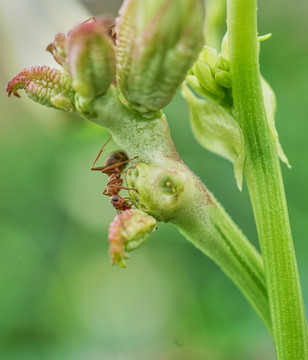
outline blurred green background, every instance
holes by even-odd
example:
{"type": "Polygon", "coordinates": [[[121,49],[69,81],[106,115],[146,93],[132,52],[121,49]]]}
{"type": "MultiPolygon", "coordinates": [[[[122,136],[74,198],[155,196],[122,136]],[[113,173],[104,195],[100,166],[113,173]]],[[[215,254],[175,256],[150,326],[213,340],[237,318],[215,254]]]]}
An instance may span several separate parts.
{"type": "MultiPolygon", "coordinates": [[[[45,108],[33,103],[21,92],[23,99],[7,99],[5,92],[6,83],[23,68],[32,65],[53,64],[50,56],[44,50],[56,32],[65,32],[92,14],[107,12],[115,14],[121,1],[110,0],[86,1],[82,4],[76,0],[0,0],[0,55],[1,107],[0,140],[0,359],[17,360],[37,359],[64,360],[241,360],[274,359],[273,344],[265,328],[244,298],[219,268],[184,239],[170,224],[159,224],[159,228],[144,246],[132,253],[126,269],[112,267],[108,255],[107,229],[115,214],[107,198],[101,195],[108,177],[90,171],[91,164],[108,135],[104,130],[84,121],[76,115],[45,108]]],[[[278,103],[277,125],[282,145],[292,165],[291,171],[282,165],[295,244],[305,301],[308,306],[308,245],[307,241],[308,179],[308,39],[308,2],[300,0],[289,2],[260,0],[259,5],[259,34],[273,32],[272,38],[261,45],[261,70],[276,92],[278,103]]],[[[190,131],[187,106],[179,94],[165,110],[169,121],[174,142],[182,158],[202,179],[257,247],[257,238],[246,188],[240,194],[235,183],[231,164],[201,148],[195,141],[190,131]]],[[[117,145],[111,144],[109,150],[115,149],[117,145]]]]}

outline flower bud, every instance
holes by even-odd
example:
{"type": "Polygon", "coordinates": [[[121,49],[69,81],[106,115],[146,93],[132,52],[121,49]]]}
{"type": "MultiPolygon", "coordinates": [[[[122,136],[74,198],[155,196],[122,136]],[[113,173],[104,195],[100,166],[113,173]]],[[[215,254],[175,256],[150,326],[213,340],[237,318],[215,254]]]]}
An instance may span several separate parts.
{"type": "Polygon", "coordinates": [[[34,67],[27,68],[23,70],[18,74],[9,82],[6,90],[9,97],[13,93],[15,96],[20,97],[17,91],[20,89],[24,89],[29,98],[43,105],[66,111],[75,111],[74,102],[74,96],[75,94],[71,87],[71,80],[70,76],[56,69],[53,69],[46,66],[32,66],[34,67]]]}
{"type": "Polygon", "coordinates": [[[46,50],[52,54],[55,61],[60,65],[68,72],[67,57],[66,49],[67,43],[67,39],[65,34],[63,33],[59,33],[55,35],[55,40],[46,47],[46,50]]]}
{"type": "Polygon", "coordinates": [[[110,245],[110,256],[112,260],[112,265],[116,264],[122,267],[127,267],[123,261],[123,259],[129,258],[125,251],[130,251],[135,249],[142,245],[154,231],[156,227],[156,220],[142,211],[135,209],[130,209],[118,214],[110,225],[108,238],[110,245]]]}
{"type": "Polygon", "coordinates": [[[206,95],[210,96],[211,97],[219,99],[223,99],[225,97],[225,93],[223,88],[217,83],[214,76],[213,75],[212,70],[207,62],[201,60],[197,62],[196,63],[193,68],[193,71],[199,82],[201,87],[206,95]]]}
{"type": "Polygon", "coordinates": [[[205,46],[204,47],[192,69],[186,79],[187,83],[196,91],[200,94],[219,102],[224,102],[231,103],[227,98],[231,96],[229,89],[231,86],[231,78],[229,70],[229,62],[222,57],[215,49],[205,46]]]}
{"type": "Polygon", "coordinates": [[[108,88],[115,78],[115,62],[116,64],[114,44],[108,33],[108,26],[110,26],[110,19],[96,19],[92,18],[89,22],[85,22],[71,30],[67,36],[67,61],[71,76],[73,80],[72,85],[73,89],[80,95],[86,99],[92,99],[107,92],[108,88]]]}
{"type": "Polygon", "coordinates": [[[138,192],[134,191],[129,191],[130,197],[136,206],[140,209],[155,217],[159,221],[168,222],[175,218],[179,215],[180,209],[184,202],[190,201],[191,188],[195,186],[190,183],[188,174],[179,167],[162,167],[139,162],[137,165],[128,169],[126,176],[126,181],[128,186],[138,190],[138,192]]]}
{"type": "Polygon", "coordinates": [[[117,22],[117,82],[127,101],[137,110],[142,113],[160,110],[170,102],[179,86],[183,81],[187,72],[192,65],[203,45],[203,8],[201,0],[126,0],[121,8],[117,22]]]}
{"type": "Polygon", "coordinates": [[[200,144],[207,149],[229,160],[233,163],[235,177],[240,190],[242,187],[242,177],[245,155],[245,150],[244,139],[241,128],[236,121],[226,109],[210,99],[199,99],[191,92],[187,86],[183,86],[183,94],[189,104],[191,125],[194,135],[200,144]]]}
{"type": "MultiPolygon", "coordinates": [[[[194,134],[198,141],[206,148],[232,161],[234,165],[234,170],[237,183],[239,188],[241,188],[243,163],[244,157],[240,155],[242,152],[241,130],[233,117],[231,116],[233,100],[232,95],[232,84],[230,71],[229,54],[228,35],[226,34],[222,41],[220,55],[215,49],[205,46],[199,56],[199,58],[186,78],[186,81],[193,90],[208,99],[205,101],[199,100],[189,91],[187,87],[183,87],[183,93],[190,105],[191,121],[194,134]],[[232,134],[228,135],[230,130],[232,134]]],[[[274,92],[261,75],[261,83],[265,109],[270,130],[274,139],[278,154],[281,160],[290,168],[290,164],[281,146],[275,124],[276,101],[274,92]]],[[[258,37],[259,43],[270,38],[271,34],[258,37]]]]}

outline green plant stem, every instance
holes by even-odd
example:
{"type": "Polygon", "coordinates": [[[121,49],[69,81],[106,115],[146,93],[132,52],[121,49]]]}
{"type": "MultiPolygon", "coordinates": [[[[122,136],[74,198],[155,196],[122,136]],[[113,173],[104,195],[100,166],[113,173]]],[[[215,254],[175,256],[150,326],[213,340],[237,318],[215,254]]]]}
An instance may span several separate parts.
{"type": "Polygon", "coordinates": [[[234,116],[242,128],[246,146],[245,175],[251,199],[257,227],[264,263],[272,323],[278,360],[302,360],[307,359],[307,334],[303,302],[291,233],[283,183],[277,151],[267,123],[262,94],[259,68],[257,30],[256,0],[227,0],[227,20],[232,82],[232,90],[234,102],[234,116]]]}
{"type": "Polygon", "coordinates": [[[263,263],[259,253],[255,249],[216,200],[212,194],[210,194],[211,203],[207,203],[205,198],[200,197],[198,204],[195,200],[190,208],[185,208],[185,214],[174,222],[182,234],[198,248],[220,266],[226,274],[238,287],[244,294],[261,318],[271,334],[272,331],[267,293],[264,275],[263,263]],[[205,214],[210,219],[210,221],[206,221],[205,214]]]}
{"type": "MultiPolygon", "coordinates": [[[[214,197],[194,174],[183,164],[176,151],[170,136],[169,128],[163,114],[159,112],[156,118],[149,120],[143,118],[140,114],[129,110],[127,106],[111,93],[116,91],[112,88],[108,95],[97,100],[96,107],[96,118],[90,119],[110,131],[118,145],[127,152],[130,157],[138,156],[138,173],[142,183],[138,186],[127,183],[129,187],[137,188],[140,196],[144,192],[146,200],[151,197],[157,201],[153,207],[156,217],[162,221],[170,221],[198,248],[220,266],[244,294],[260,316],[271,332],[271,323],[262,260],[260,255],[234,223],[214,197]],[[168,210],[168,206],[162,205],[163,197],[155,180],[157,170],[163,176],[170,173],[170,169],[174,169],[174,173],[185,178],[184,192],[178,195],[181,203],[170,217],[164,215],[168,210]],[[142,172],[144,168],[148,168],[147,172],[142,172]]],[[[151,206],[148,199],[147,208],[151,206]]]]}

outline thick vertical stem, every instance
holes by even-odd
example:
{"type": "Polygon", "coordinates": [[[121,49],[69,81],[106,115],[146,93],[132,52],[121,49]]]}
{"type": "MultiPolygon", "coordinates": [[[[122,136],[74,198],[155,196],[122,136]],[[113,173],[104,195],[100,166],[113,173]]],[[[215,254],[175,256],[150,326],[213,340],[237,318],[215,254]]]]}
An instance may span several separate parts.
{"type": "Polygon", "coordinates": [[[234,115],[242,128],[246,145],[245,175],[249,190],[257,226],[265,270],[274,336],[276,345],[277,357],[281,360],[302,360],[307,359],[307,334],[303,302],[291,233],[284,189],[277,152],[268,127],[263,101],[259,68],[257,31],[256,0],[227,0],[227,19],[233,96],[234,100],[234,115]]]}

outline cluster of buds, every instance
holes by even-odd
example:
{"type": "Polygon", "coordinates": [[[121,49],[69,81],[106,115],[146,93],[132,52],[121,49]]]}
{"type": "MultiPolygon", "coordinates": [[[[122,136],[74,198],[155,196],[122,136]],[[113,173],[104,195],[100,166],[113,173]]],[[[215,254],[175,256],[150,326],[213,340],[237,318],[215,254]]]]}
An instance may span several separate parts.
{"type": "Polygon", "coordinates": [[[46,50],[50,52],[55,60],[62,68],[62,70],[53,69],[46,66],[35,66],[25,69],[15,76],[9,83],[7,87],[7,92],[9,96],[12,94],[19,97],[18,90],[23,89],[30,98],[44,105],[59,109],[66,111],[75,111],[77,107],[76,104],[78,97],[90,101],[101,95],[106,93],[110,85],[115,79],[115,50],[113,40],[110,34],[110,30],[112,26],[112,19],[108,18],[91,18],[73,29],[66,35],[62,33],[56,34],[54,41],[47,46],[46,50]]]}
{"type": "MultiPolygon", "coordinates": [[[[194,135],[200,144],[207,149],[229,160],[233,163],[235,179],[240,190],[242,187],[242,178],[245,156],[245,150],[244,137],[240,126],[233,116],[233,109],[232,86],[229,58],[228,38],[226,34],[222,42],[220,54],[214,49],[205,45],[197,61],[189,72],[186,78],[186,84],[183,85],[182,92],[189,104],[191,124],[194,135]]],[[[289,165],[288,160],[284,153],[280,144],[275,126],[275,117],[276,105],[275,94],[267,82],[262,77],[262,89],[264,101],[269,127],[275,140],[278,153],[282,161],[289,165]]],[[[259,38],[259,42],[268,39],[271,35],[266,35],[259,38]]]]}
{"type": "MultiPolygon", "coordinates": [[[[203,0],[125,0],[115,21],[106,17],[92,18],[75,27],[66,34],[58,33],[53,42],[48,45],[46,50],[50,52],[61,69],[53,69],[46,66],[35,66],[23,70],[10,81],[7,87],[7,94],[19,96],[18,90],[23,89],[32,100],[47,106],[66,111],[75,111],[93,122],[98,117],[110,118],[106,109],[98,114],[96,104],[122,104],[117,109],[112,106],[112,115],[126,119],[132,117],[147,121],[153,119],[172,99],[198,55],[203,45],[203,33],[204,7],[203,0]],[[118,111],[121,115],[113,113],[118,111]]],[[[156,219],[138,210],[126,210],[115,218],[109,229],[110,255],[114,264],[125,266],[123,261],[127,256],[125,252],[135,248],[145,241],[155,228],[156,219]]],[[[174,211],[181,187],[164,178],[156,184],[166,196],[161,199],[174,211]]]]}
{"type": "Polygon", "coordinates": [[[99,97],[106,95],[110,86],[116,87],[119,97],[140,113],[146,116],[163,108],[171,101],[176,91],[183,81],[187,72],[192,65],[203,45],[202,29],[203,25],[203,5],[201,0],[125,0],[115,24],[112,19],[106,17],[92,18],[70,30],[66,35],[62,33],[57,34],[53,42],[47,46],[47,50],[52,54],[56,62],[62,67],[62,71],[42,66],[35,66],[24,70],[15,76],[8,84],[7,93],[18,96],[18,89],[24,89],[29,97],[44,105],[67,111],[77,111],[84,116],[90,116],[93,111],[92,101],[99,97]]]}

